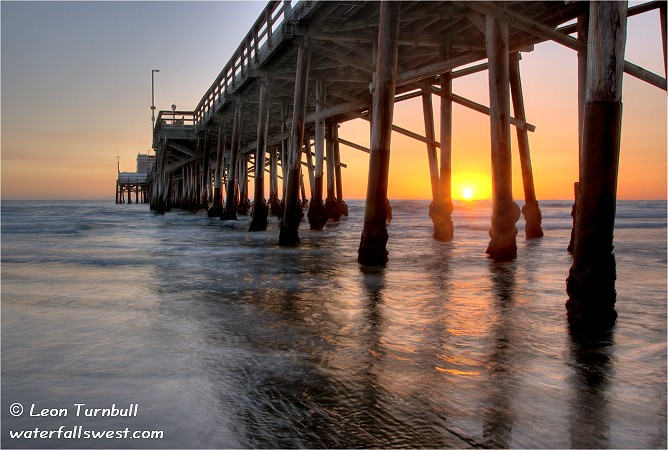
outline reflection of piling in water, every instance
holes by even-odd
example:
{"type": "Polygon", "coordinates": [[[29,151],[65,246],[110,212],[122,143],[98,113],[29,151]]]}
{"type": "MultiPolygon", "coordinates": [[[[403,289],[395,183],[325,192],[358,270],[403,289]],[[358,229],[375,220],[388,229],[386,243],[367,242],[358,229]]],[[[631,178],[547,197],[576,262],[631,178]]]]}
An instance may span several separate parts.
{"type": "Polygon", "coordinates": [[[491,266],[493,285],[493,289],[495,293],[494,308],[497,312],[497,317],[491,329],[490,358],[487,364],[489,381],[487,385],[488,399],[483,417],[483,445],[487,448],[510,448],[512,444],[512,431],[515,415],[513,400],[516,394],[514,387],[516,367],[520,362],[516,353],[518,346],[522,346],[514,337],[515,324],[511,324],[508,319],[515,315],[510,313],[514,307],[515,299],[515,278],[516,270],[515,263],[507,263],[512,265],[498,265],[493,262],[491,266]]]}
{"type": "Polygon", "coordinates": [[[609,397],[609,380],[612,368],[611,350],[612,346],[612,336],[604,336],[599,340],[590,340],[572,333],[570,357],[574,381],[571,385],[575,388],[571,402],[570,425],[571,448],[609,448],[610,428],[609,397]]]}

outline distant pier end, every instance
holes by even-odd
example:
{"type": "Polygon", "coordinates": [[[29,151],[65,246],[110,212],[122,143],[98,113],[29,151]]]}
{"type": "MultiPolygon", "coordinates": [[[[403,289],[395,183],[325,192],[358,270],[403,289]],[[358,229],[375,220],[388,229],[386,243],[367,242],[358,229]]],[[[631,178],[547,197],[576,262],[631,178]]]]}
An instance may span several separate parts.
{"type": "Polygon", "coordinates": [[[116,187],[116,203],[126,203],[126,194],[128,204],[133,203],[132,196],[134,194],[134,203],[146,203],[148,200],[148,195],[147,186],[148,176],[154,165],[155,155],[141,154],[137,154],[137,161],[136,172],[120,172],[120,162],[116,187]]]}

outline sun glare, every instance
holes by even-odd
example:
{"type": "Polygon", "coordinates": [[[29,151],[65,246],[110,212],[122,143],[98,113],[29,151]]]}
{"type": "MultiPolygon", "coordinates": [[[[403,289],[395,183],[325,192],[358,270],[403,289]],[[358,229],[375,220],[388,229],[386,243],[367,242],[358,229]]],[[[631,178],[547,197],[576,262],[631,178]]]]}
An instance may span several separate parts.
{"type": "Polygon", "coordinates": [[[491,180],[487,175],[479,173],[467,172],[463,173],[454,173],[452,176],[452,193],[453,199],[469,201],[476,200],[482,200],[491,198],[491,180]]]}

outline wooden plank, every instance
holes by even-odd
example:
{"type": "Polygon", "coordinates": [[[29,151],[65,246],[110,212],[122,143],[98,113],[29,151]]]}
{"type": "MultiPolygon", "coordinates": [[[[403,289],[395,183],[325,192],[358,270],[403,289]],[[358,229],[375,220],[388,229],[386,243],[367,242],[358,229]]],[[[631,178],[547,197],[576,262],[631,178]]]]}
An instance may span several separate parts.
{"type": "Polygon", "coordinates": [[[543,39],[554,41],[576,51],[586,50],[578,40],[568,35],[562,33],[541,23],[517,13],[500,7],[490,2],[476,1],[461,3],[470,8],[484,14],[488,14],[496,19],[533,34],[543,39]]]}
{"type": "Polygon", "coordinates": [[[322,45],[314,43],[309,43],[309,47],[317,54],[325,56],[339,63],[343,63],[352,66],[370,73],[374,70],[372,65],[356,58],[352,57],[345,53],[331,48],[328,48],[322,45]]]}
{"type": "Polygon", "coordinates": [[[623,66],[624,72],[637,78],[649,84],[661,89],[665,91],[667,90],[667,82],[666,78],[664,78],[654,73],[632,63],[628,61],[624,61],[624,65],[623,66]]]}
{"type": "Polygon", "coordinates": [[[338,141],[339,143],[358,150],[362,151],[366,153],[370,153],[370,149],[361,145],[355,143],[344,139],[340,137],[338,137],[338,141]]]}
{"type": "MultiPolygon", "coordinates": [[[[489,115],[490,113],[490,108],[478,103],[460,96],[453,93],[445,95],[454,102],[484,114],[489,115]]],[[[536,126],[511,116],[510,119],[510,123],[516,127],[527,131],[534,132],[536,128],[536,126]]],[[[441,95],[441,91],[439,87],[431,86],[428,89],[435,94],[441,95]]]]}

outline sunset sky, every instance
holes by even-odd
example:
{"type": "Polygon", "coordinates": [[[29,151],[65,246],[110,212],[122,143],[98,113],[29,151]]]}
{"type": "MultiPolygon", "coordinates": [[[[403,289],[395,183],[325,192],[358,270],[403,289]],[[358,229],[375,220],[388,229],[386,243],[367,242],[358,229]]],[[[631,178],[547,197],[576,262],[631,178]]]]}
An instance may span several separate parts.
{"type": "MultiPolygon", "coordinates": [[[[121,171],[134,171],[136,154],[149,152],[151,142],[151,69],[161,69],[155,76],[156,109],[169,109],[173,103],[181,110],[193,110],[264,7],[266,2],[5,2],[1,2],[1,125],[2,199],[113,199],[116,176],[116,154],[120,155],[121,171]]],[[[529,135],[537,196],[541,199],[570,199],[577,176],[577,53],[556,43],[545,43],[522,55],[521,70],[527,120],[538,128],[529,135]]],[[[623,83],[623,124],[619,187],[619,199],[666,199],[666,93],[626,74],[623,83]]],[[[453,132],[453,196],[460,197],[463,186],[471,185],[475,198],[490,197],[490,158],[489,117],[455,104],[453,132]]],[[[425,144],[393,133],[389,198],[429,198],[431,194],[425,144]]],[[[658,10],[629,19],[626,59],[663,76],[663,63],[658,10]]],[[[365,198],[369,155],[341,146],[345,198],[365,198]]],[[[454,93],[488,105],[487,72],[455,80],[454,93]]],[[[420,100],[396,104],[394,124],[424,134],[420,100]]],[[[341,125],[340,137],[368,146],[369,122],[356,121],[341,125]]],[[[518,156],[514,159],[514,198],[523,199],[518,156]]],[[[516,154],[516,140],[513,128],[513,150],[516,154]]]]}

